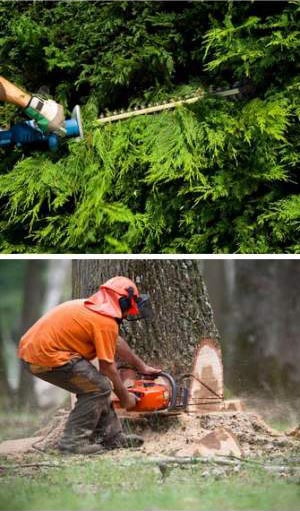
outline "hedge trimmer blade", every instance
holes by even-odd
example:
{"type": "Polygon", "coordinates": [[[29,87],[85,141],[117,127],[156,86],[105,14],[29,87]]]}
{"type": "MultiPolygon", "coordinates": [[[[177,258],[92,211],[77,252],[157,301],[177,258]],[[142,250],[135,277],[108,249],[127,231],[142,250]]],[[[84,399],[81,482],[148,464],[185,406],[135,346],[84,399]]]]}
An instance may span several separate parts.
{"type": "Polygon", "coordinates": [[[203,89],[199,89],[194,96],[171,100],[172,101],[166,101],[162,103],[158,103],[144,107],[131,109],[127,110],[115,111],[111,113],[103,114],[97,120],[97,122],[102,124],[126,119],[132,117],[151,114],[175,108],[178,106],[195,103],[199,100],[204,98],[208,94],[222,97],[237,96],[243,92],[243,87],[235,87],[233,88],[212,90],[211,88],[207,91],[203,89]]]}

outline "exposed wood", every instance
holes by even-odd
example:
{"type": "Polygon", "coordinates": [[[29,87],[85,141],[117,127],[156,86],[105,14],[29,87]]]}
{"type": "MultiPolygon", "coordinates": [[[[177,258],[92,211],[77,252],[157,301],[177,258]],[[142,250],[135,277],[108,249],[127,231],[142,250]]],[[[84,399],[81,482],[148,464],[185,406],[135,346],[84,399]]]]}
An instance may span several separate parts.
{"type": "Polygon", "coordinates": [[[242,455],[242,451],[238,441],[234,434],[230,430],[220,427],[200,438],[198,442],[193,445],[187,445],[177,452],[177,456],[205,456],[210,457],[218,455],[226,456],[229,455],[233,455],[239,459],[242,455]]]}
{"type": "Polygon", "coordinates": [[[294,438],[298,440],[300,440],[300,425],[290,430],[286,433],[288,436],[292,436],[294,438]]]}
{"type": "Polygon", "coordinates": [[[224,410],[227,411],[245,411],[245,405],[242,400],[238,399],[231,399],[229,400],[225,400],[224,403],[224,410]]]}
{"type": "Polygon", "coordinates": [[[203,339],[200,343],[196,350],[193,363],[192,376],[190,382],[187,411],[190,413],[217,411],[224,409],[224,402],[223,398],[224,394],[223,371],[222,357],[220,345],[216,340],[210,339],[203,339]]]}

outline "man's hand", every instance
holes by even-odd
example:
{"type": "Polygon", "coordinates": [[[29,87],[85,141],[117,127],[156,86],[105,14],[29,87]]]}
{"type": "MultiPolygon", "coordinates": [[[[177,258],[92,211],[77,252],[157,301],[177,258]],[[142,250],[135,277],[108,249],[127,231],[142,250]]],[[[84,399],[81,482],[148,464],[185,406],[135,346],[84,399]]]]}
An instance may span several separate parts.
{"type": "Polygon", "coordinates": [[[139,399],[136,395],[130,392],[128,392],[128,395],[124,400],[120,401],[121,407],[124,408],[129,411],[130,410],[134,409],[139,399]]]}
{"type": "Polygon", "coordinates": [[[148,375],[160,373],[161,369],[146,365],[143,360],[129,347],[127,343],[123,338],[119,336],[117,343],[117,354],[121,360],[127,363],[135,368],[139,373],[144,374],[148,374],[148,375]]]}
{"type": "Polygon", "coordinates": [[[130,410],[134,408],[139,398],[134,394],[129,392],[125,386],[121,379],[115,363],[109,363],[100,359],[100,371],[112,381],[115,394],[117,395],[120,401],[121,407],[130,410]]]}
{"type": "Polygon", "coordinates": [[[25,112],[28,116],[36,121],[39,128],[45,133],[49,132],[53,132],[63,137],[66,133],[65,126],[65,118],[64,113],[63,106],[59,104],[53,100],[45,100],[40,98],[36,96],[33,96],[25,110],[25,112]]]}
{"type": "Polygon", "coordinates": [[[142,374],[149,375],[159,374],[162,370],[159,368],[155,368],[146,364],[145,364],[139,368],[139,372],[142,374]]]}

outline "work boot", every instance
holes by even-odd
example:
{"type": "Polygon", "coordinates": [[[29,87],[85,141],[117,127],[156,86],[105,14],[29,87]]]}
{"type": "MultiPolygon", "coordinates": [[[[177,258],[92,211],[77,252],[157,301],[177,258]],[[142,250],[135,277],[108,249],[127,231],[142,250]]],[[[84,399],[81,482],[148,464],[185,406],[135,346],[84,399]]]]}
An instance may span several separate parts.
{"type": "Polygon", "coordinates": [[[58,447],[60,451],[64,454],[80,454],[84,455],[95,454],[100,454],[102,453],[106,450],[99,444],[93,443],[95,444],[93,444],[86,443],[82,445],[64,446],[63,444],[59,444],[58,447]]]}
{"type": "Polygon", "coordinates": [[[106,441],[102,442],[103,447],[108,450],[122,448],[130,448],[139,447],[143,445],[144,441],[143,437],[133,434],[126,434],[122,432],[120,432],[111,439],[106,441]]]}

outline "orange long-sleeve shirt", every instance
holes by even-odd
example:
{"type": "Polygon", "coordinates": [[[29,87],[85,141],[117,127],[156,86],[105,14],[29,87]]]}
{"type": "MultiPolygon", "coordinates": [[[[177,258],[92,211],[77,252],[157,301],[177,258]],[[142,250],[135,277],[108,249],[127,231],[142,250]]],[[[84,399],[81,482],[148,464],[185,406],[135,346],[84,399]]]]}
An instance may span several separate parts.
{"type": "Polygon", "coordinates": [[[79,355],[88,360],[95,358],[109,362],[114,362],[118,332],[118,324],[113,318],[95,312],[85,307],[83,300],[72,300],[59,305],[41,317],[22,337],[19,345],[18,356],[25,361],[43,366],[54,367],[67,363],[70,359],[79,355]]]}

